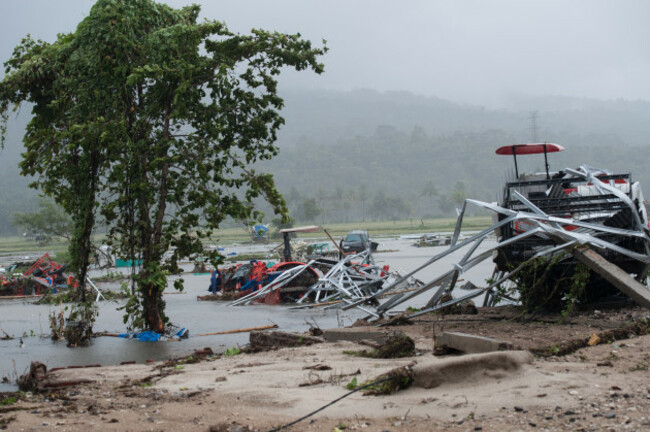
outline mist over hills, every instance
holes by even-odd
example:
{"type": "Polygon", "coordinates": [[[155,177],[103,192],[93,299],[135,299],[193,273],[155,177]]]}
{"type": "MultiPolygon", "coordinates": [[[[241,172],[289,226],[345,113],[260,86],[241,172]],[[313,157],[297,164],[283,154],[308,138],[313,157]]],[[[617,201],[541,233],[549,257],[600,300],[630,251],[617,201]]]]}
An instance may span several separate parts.
{"type": "Polygon", "coordinates": [[[546,135],[569,135],[586,143],[588,138],[600,135],[616,135],[623,145],[646,145],[650,130],[650,101],[603,100],[557,96],[536,97],[530,96],[510,96],[507,108],[492,109],[481,106],[460,104],[437,98],[417,95],[406,92],[379,92],[372,90],[357,90],[348,92],[315,90],[309,91],[286,90],[282,92],[285,103],[283,114],[287,122],[280,135],[281,146],[291,146],[300,135],[338,138],[372,134],[378,126],[388,125],[400,130],[409,131],[418,125],[429,135],[445,135],[458,132],[469,133],[479,133],[491,129],[509,131],[519,143],[532,141],[530,116],[533,111],[537,111],[538,140],[544,141],[546,135]]]}
{"type": "MultiPolygon", "coordinates": [[[[650,133],[650,101],[605,101],[554,96],[540,98],[518,97],[512,99],[512,109],[495,109],[457,104],[440,99],[399,92],[378,93],[367,89],[349,92],[286,92],[284,113],[287,123],[279,138],[280,154],[263,167],[274,174],[279,188],[286,196],[293,215],[306,219],[302,206],[307,198],[315,199],[322,209],[320,220],[360,219],[371,209],[370,218],[412,217],[452,215],[454,207],[465,197],[491,201],[499,196],[504,180],[514,172],[512,158],[494,155],[496,147],[512,143],[534,142],[555,142],[566,146],[568,151],[548,156],[552,170],[585,164],[633,174],[644,185],[650,183],[646,168],[648,160],[646,140],[650,133]],[[381,194],[399,199],[392,206],[402,206],[402,211],[381,209],[389,205],[381,194]],[[366,203],[359,203],[361,183],[365,185],[366,203]],[[349,201],[341,210],[341,197],[349,201]],[[536,118],[533,132],[532,112],[536,118]]],[[[543,156],[518,157],[520,171],[543,171],[543,156]]]]}
{"type": "Polygon", "coordinates": [[[28,187],[31,179],[21,176],[18,163],[21,159],[21,154],[23,150],[22,139],[26,125],[30,116],[29,111],[23,109],[19,113],[10,115],[4,148],[0,149],[0,235],[14,235],[17,231],[11,225],[12,216],[14,212],[29,212],[37,210],[38,198],[38,192],[28,187]]]}
{"type": "MultiPolygon", "coordinates": [[[[342,220],[410,218],[453,214],[455,205],[465,197],[491,201],[496,199],[506,176],[513,171],[512,158],[494,155],[495,149],[502,145],[536,140],[563,144],[568,151],[548,156],[551,168],[558,169],[586,164],[630,173],[646,187],[646,194],[650,196],[650,174],[646,173],[649,160],[647,138],[650,134],[650,102],[618,100],[608,101],[555,96],[541,97],[516,96],[510,99],[506,108],[496,109],[460,104],[437,98],[420,96],[405,92],[379,92],[371,90],[339,91],[281,89],[280,93],[286,101],[283,113],[286,123],[278,135],[279,156],[258,167],[274,174],[279,189],[284,193],[293,216],[302,221],[324,222],[342,220]],[[531,118],[534,111],[536,120],[534,131],[531,118]]],[[[10,120],[6,145],[0,154],[0,234],[15,234],[9,222],[14,211],[30,211],[36,208],[37,192],[27,188],[29,180],[19,176],[17,166],[22,148],[22,135],[28,114],[24,112],[10,120]]],[[[543,170],[543,156],[519,157],[520,170],[534,171],[543,170]]]]}

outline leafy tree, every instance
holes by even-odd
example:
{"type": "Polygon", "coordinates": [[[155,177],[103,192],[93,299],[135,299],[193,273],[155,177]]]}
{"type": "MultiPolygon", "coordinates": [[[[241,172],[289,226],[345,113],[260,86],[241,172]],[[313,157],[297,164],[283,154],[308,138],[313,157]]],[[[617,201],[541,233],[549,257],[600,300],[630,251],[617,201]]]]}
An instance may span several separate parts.
{"type": "MultiPolygon", "coordinates": [[[[257,198],[267,199],[275,212],[286,216],[287,208],[270,175],[256,172],[247,166],[277,155],[276,134],[284,121],[279,112],[284,102],[277,94],[277,76],[283,67],[324,71],[317,58],[327,51],[295,35],[253,29],[250,35],[232,34],[221,21],[196,22],[201,8],[195,5],[177,9],[148,0],[99,0],[73,33],[60,35],[54,44],[25,38],[6,65],[8,74],[0,85],[0,110],[6,119],[9,108],[25,101],[33,103],[33,116],[24,139],[27,152],[21,165],[23,173],[38,175],[34,185],[56,199],[71,214],[75,227],[71,252],[81,255],[76,261],[80,272],[86,272],[89,238],[98,215],[104,219],[117,254],[142,263],[134,275],[133,296],[125,306],[130,326],[163,332],[166,320],[162,295],[169,272],[178,272],[177,259],[203,253],[202,241],[228,217],[240,220],[261,219],[253,204],[257,198]],[[171,262],[162,264],[162,256],[171,247],[175,247],[171,262]]],[[[215,265],[220,260],[216,251],[208,256],[215,265]]],[[[180,279],[174,286],[183,287],[180,279]]]]}
{"type": "Polygon", "coordinates": [[[307,198],[302,201],[301,207],[301,214],[303,219],[309,221],[315,221],[316,218],[321,215],[322,209],[319,205],[317,200],[314,198],[307,198]]]}
{"type": "Polygon", "coordinates": [[[40,234],[50,238],[53,237],[61,237],[69,239],[71,232],[71,220],[68,214],[52,200],[43,197],[39,199],[39,212],[14,213],[13,218],[12,225],[28,232],[40,234]]]}
{"type": "Polygon", "coordinates": [[[455,184],[453,189],[450,194],[450,198],[457,208],[461,208],[465,200],[469,198],[469,194],[467,191],[466,184],[462,181],[457,181],[455,184]]]}

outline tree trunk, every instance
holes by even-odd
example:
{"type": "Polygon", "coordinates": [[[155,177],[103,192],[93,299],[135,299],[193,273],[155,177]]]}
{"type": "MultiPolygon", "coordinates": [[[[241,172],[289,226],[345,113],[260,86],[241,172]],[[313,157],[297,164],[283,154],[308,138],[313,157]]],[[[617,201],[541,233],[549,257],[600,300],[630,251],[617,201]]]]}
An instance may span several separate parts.
{"type": "Polygon", "coordinates": [[[95,220],[94,215],[94,208],[96,200],[97,178],[99,167],[99,160],[100,156],[96,152],[92,152],[90,156],[90,166],[88,172],[90,183],[87,190],[78,192],[82,199],[80,206],[80,213],[82,216],[80,222],[81,226],[75,230],[76,241],[72,241],[70,247],[78,250],[72,251],[71,255],[76,258],[73,263],[76,271],[79,284],[77,295],[78,300],[82,302],[86,302],[85,288],[87,271],[89,266],[89,257],[92,250],[92,242],[91,238],[94,227],[95,220]]]}
{"type": "Polygon", "coordinates": [[[162,334],[164,331],[164,323],[160,314],[160,310],[159,306],[162,299],[162,294],[152,283],[147,286],[143,286],[142,288],[144,316],[145,318],[147,328],[155,332],[162,334]]]}
{"type": "MultiPolygon", "coordinates": [[[[148,268],[146,264],[150,260],[154,262],[160,262],[161,257],[160,244],[162,236],[164,215],[166,207],[167,187],[167,180],[169,173],[169,166],[167,162],[164,162],[162,169],[158,193],[158,205],[152,230],[147,229],[148,246],[145,250],[143,268],[148,268]]],[[[152,284],[142,287],[144,316],[149,329],[162,334],[164,330],[164,323],[160,314],[162,298],[162,293],[160,289],[152,284]]],[[[163,141],[169,140],[169,116],[170,108],[168,103],[165,109],[165,116],[163,128],[163,141]]]]}

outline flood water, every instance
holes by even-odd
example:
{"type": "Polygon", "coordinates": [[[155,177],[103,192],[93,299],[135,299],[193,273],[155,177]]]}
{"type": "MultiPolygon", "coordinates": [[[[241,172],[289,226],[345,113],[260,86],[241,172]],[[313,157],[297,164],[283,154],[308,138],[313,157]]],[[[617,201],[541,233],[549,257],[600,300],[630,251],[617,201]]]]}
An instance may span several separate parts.
{"type": "MultiPolygon", "coordinates": [[[[98,364],[106,366],[128,361],[144,362],[148,359],[159,360],[187,355],[197,349],[209,347],[217,353],[233,346],[244,346],[248,341],[248,333],[207,336],[195,336],[204,333],[275,324],[283,331],[304,331],[315,325],[323,329],[347,326],[366,314],[358,310],[340,311],[335,310],[289,309],[285,306],[254,305],[233,307],[224,302],[200,302],[195,297],[208,293],[209,275],[185,274],[185,292],[165,295],[166,312],[172,323],[189,329],[190,338],[180,341],[158,342],[143,342],[113,337],[97,337],[89,347],[67,348],[64,341],[51,341],[48,319],[49,314],[61,310],[58,305],[37,305],[32,301],[18,300],[0,301],[0,328],[17,339],[0,341],[0,375],[8,377],[12,382],[27,370],[32,360],[42,361],[49,368],[64,366],[98,364]],[[19,338],[23,335],[24,347],[20,347],[19,338]]],[[[380,240],[379,253],[375,254],[376,263],[405,273],[416,268],[433,256],[445,250],[445,246],[419,248],[412,245],[413,240],[390,238],[380,240]]],[[[99,304],[99,315],[94,326],[94,332],[124,333],[123,312],[117,309],[124,303],[103,301],[99,304]]],[[[460,251],[417,273],[415,277],[425,282],[451,269],[464,251],[460,251]]],[[[493,265],[489,259],[461,276],[479,286],[485,286],[485,280],[491,276],[493,265]]],[[[429,299],[433,292],[427,292],[399,307],[401,311],[408,306],[422,307],[429,299]]],[[[237,246],[229,249],[241,253],[249,253],[264,246],[237,246]]],[[[102,289],[118,289],[119,283],[97,284],[102,289]]],[[[487,241],[477,249],[476,255],[495,243],[487,241]]],[[[0,384],[0,391],[15,390],[12,384],[0,384]]],[[[173,291],[173,279],[170,279],[168,291],[173,291]]],[[[92,271],[91,277],[100,275],[99,271],[92,271]]],[[[455,296],[466,294],[460,290],[455,296]]]]}

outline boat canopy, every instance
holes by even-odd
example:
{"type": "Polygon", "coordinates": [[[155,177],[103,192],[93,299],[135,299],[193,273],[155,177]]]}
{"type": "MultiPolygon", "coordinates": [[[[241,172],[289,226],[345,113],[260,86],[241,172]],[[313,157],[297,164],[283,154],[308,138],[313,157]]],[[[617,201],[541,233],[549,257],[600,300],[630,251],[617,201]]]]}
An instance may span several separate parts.
{"type": "Polygon", "coordinates": [[[564,146],[552,143],[527,143],[523,144],[513,144],[500,147],[496,150],[496,154],[501,155],[513,155],[514,159],[516,177],[518,178],[519,176],[517,161],[517,155],[540,154],[544,153],[545,162],[545,166],[547,179],[550,179],[547,153],[559,152],[565,150],[564,146]]]}
{"type": "Polygon", "coordinates": [[[537,154],[558,152],[567,150],[563,146],[552,143],[528,143],[524,144],[513,144],[500,147],[496,150],[496,154],[501,155],[518,155],[537,154]]]}

